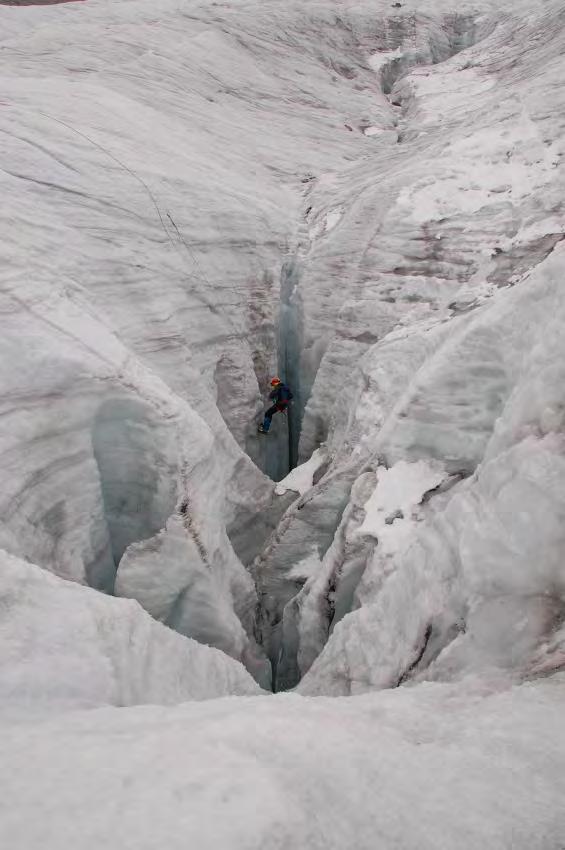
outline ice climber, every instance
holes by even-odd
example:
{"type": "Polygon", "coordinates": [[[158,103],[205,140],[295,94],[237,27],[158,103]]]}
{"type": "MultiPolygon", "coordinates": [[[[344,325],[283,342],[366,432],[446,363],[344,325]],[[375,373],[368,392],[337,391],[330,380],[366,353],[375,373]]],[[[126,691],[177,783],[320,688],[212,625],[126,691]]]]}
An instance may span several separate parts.
{"type": "Polygon", "coordinates": [[[273,415],[278,412],[285,412],[289,404],[293,397],[292,393],[288,386],[281,381],[278,377],[274,377],[271,381],[272,390],[268,396],[273,401],[273,405],[265,412],[263,423],[259,425],[258,430],[261,433],[268,433],[270,428],[273,415]]]}

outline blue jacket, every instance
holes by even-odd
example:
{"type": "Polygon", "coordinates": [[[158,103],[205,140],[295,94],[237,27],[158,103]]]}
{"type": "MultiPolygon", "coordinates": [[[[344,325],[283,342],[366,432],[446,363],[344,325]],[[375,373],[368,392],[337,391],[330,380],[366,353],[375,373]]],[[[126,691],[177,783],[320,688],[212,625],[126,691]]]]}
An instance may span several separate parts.
{"type": "Polygon", "coordinates": [[[278,404],[286,404],[294,397],[287,384],[281,383],[273,389],[269,395],[269,398],[278,404]]]}

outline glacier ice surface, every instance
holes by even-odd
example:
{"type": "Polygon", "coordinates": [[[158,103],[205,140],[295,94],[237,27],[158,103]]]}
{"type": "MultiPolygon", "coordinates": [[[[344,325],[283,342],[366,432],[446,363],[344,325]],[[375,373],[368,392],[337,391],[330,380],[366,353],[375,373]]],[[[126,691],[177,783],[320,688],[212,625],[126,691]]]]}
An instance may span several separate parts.
{"type": "Polygon", "coordinates": [[[0,424],[0,687],[3,729],[0,738],[0,828],[13,848],[207,848],[492,848],[558,850],[563,846],[565,609],[564,542],[563,158],[565,20],[558,0],[354,2],[198,3],[92,0],[47,8],[0,8],[1,245],[0,424]],[[279,417],[267,442],[254,432],[272,372],[281,372],[296,393],[288,420],[279,417]],[[276,687],[297,692],[265,696],[252,678],[268,687],[271,663],[276,687]]]}

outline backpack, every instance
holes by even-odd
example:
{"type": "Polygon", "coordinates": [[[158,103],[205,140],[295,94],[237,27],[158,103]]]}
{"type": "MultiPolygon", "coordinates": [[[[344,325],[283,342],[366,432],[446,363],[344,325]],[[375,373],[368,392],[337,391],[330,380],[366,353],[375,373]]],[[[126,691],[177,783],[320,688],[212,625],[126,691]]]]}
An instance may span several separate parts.
{"type": "Polygon", "coordinates": [[[282,384],[282,385],[279,389],[279,402],[290,402],[293,398],[293,394],[289,388],[286,384],[282,384]]]}

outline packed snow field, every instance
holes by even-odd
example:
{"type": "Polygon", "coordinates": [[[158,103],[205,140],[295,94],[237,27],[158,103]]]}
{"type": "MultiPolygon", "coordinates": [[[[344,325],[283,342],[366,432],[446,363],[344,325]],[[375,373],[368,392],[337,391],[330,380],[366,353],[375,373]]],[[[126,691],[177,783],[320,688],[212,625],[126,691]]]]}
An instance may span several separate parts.
{"type": "Polygon", "coordinates": [[[565,850],[565,205],[565,11],[560,0],[410,0],[197,2],[193,0],[88,0],[52,6],[0,6],[0,264],[2,327],[0,342],[0,835],[13,850],[132,848],[387,850],[565,850]],[[288,416],[276,415],[269,437],[256,434],[271,377],[279,373],[296,395],[288,416]]]}

